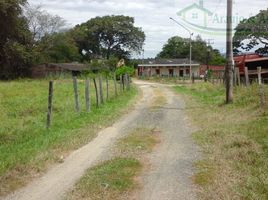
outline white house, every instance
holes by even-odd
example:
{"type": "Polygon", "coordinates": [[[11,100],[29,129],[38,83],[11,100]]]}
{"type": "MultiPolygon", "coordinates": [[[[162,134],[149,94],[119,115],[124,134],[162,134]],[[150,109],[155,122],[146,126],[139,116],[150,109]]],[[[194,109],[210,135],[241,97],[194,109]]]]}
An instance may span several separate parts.
{"type": "Polygon", "coordinates": [[[200,77],[200,72],[199,67],[200,69],[200,64],[194,61],[192,61],[191,67],[190,67],[190,63],[189,59],[147,59],[143,61],[142,62],[142,63],[138,65],[138,75],[141,76],[149,76],[170,77],[189,77],[190,75],[190,68],[191,68],[192,72],[192,74],[196,77],[200,77]]]}

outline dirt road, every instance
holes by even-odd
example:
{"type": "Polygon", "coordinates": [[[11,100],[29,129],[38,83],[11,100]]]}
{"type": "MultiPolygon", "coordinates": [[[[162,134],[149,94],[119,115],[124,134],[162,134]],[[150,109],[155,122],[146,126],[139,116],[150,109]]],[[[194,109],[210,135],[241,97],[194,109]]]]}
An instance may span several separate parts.
{"type": "Polygon", "coordinates": [[[140,200],[188,200],[196,199],[195,194],[195,188],[190,179],[193,174],[192,164],[198,155],[198,151],[191,138],[191,134],[192,130],[184,113],[184,104],[182,100],[172,92],[167,86],[139,81],[135,82],[141,89],[143,93],[143,97],[137,104],[134,110],[125,116],[111,127],[105,129],[98,134],[98,137],[87,145],[72,153],[63,163],[56,166],[51,169],[42,177],[34,181],[24,188],[6,197],[5,200],[15,199],[16,200],[55,200],[62,199],[67,191],[70,190],[77,180],[83,175],[84,171],[92,166],[105,156],[117,139],[125,135],[130,130],[138,127],[151,128],[155,128],[161,131],[161,143],[157,149],[149,156],[149,161],[151,165],[151,169],[145,174],[143,174],[142,179],[143,189],[136,198],[140,200]],[[152,109],[151,106],[153,100],[156,95],[155,89],[160,90],[164,95],[167,101],[164,105],[152,109]]]}

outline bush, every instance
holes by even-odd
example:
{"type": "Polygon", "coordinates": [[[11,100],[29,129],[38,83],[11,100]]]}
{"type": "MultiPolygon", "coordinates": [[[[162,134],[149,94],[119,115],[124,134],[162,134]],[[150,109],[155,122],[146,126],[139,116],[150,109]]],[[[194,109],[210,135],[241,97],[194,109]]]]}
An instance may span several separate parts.
{"type": "Polygon", "coordinates": [[[134,75],[135,71],[136,70],[132,67],[124,66],[121,67],[116,69],[116,75],[118,76],[122,75],[127,74],[131,76],[134,75]]]}

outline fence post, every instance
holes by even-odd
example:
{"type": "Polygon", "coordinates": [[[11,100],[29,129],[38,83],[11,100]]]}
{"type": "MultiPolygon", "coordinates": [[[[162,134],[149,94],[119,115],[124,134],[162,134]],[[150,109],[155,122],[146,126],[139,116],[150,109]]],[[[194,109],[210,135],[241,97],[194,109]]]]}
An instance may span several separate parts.
{"type": "Polygon", "coordinates": [[[114,88],[115,96],[117,96],[117,86],[116,73],[114,73],[114,88]]]}
{"type": "Polygon", "coordinates": [[[90,107],[90,82],[88,78],[86,78],[85,83],[85,93],[86,107],[87,112],[90,112],[91,108],[90,107]]]}
{"type": "Polygon", "coordinates": [[[260,86],[259,90],[260,100],[260,107],[263,108],[264,107],[266,102],[265,101],[265,90],[263,84],[260,84],[259,88],[260,86]]]}
{"type": "Polygon", "coordinates": [[[123,84],[122,75],[120,75],[120,91],[122,94],[123,90],[123,84]]]}
{"type": "Polygon", "coordinates": [[[124,81],[125,79],[124,83],[125,81],[125,89],[128,90],[128,75],[126,73],[124,76],[124,81]]]}
{"type": "Polygon", "coordinates": [[[107,102],[109,98],[109,84],[108,77],[106,74],[106,98],[107,102]]]}
{"type": "Polygon", "coordinates": [[[47,130],[49,128],[51,124],[52,113],[52,109],[53,93],[53,81],[49,81],[49,88],[48,103],[48,107],[47,120],[47,125],[46,123],[47,130]]]}
{"type": "Polygon", "coordinates": [[[193,74],[192,72],[192,82],[194,85],[195,81],[194,72],[193,74]]]}
{"type": "Polygon", "coordinates": [[[104,103],[103,94],[102,80],[102,75],[100,75],[99,78],[99,89],[100,99],[100,103],[103,104],[104,103]]]}
{"type": "Polygon", "coordinates": [[[261,74],[262,68],[261,67],[257,67],[258,77],[258,84],[261,85],[262,83],[262,79],[261,74]]]}
{"type": "MultiPolygon", "coordinates": [[[[122,75],[122,79],[123,91],[125,91],[126,84],[125,81],[125,75],[122,75]]],[[[147,77],[148,77],[148,76],[147,75],[147,77]]]]}
{"type": "Polygon", "coordinates": [[[78,90],[77,77],[75,76],[73,76],[73,85],[74,91],[75,105],[75,111],[78,112],[79,112],[79,105],[78,94],[78,90]]]}
{"type": "Polygon", "coordinates": [[[238,86],[242,85],[241,84],[240,73],[239,67],[236,67],[236,71],[237,81],[238,86]]]}
{"type": "Polygon", "coordinates": [[[96,80],[94,77],[93,80],[95,89],[96,101],[96,106],[99,107],[99,103],[98,90],[96,80]]]}
{"type": "Polygon", "coordinates": [[[248,67],[243,68],[245,69],[245,76],[246,86],[249,86],[250,85],[249,80],[248,67]]]}

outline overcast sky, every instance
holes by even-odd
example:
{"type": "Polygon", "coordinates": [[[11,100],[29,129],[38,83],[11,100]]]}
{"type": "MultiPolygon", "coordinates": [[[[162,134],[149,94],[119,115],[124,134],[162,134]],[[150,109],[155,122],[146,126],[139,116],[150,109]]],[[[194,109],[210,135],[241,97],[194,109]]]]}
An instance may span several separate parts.
{"type": "MultiPolygon", "coordinates": [[[[29,4],[41,4],[45,10],[52,14],[56,14],[67,20],[70,26],[73,26],[79,24],[97,16],[112,15],[127,15],[135,18],[135,25],[142,28],[146,35],[145,53],[145,57],[153,57],[158,53],[169,38],[176,35],[183,37],[189,37],[189,33],[170,20],[169,17],[172,17],[181,22],[181,18],[176,13],[194,3],[199,4],[199,0],[134,0],[130,1],[124,0],[29,0],[29,4]]],[[[258,13],[260,10],[267,9],[268,5],[268,0],[235,0],[234,9],[234,17],[247,18],[258,13]]],[[[219,16],[226,16],[226,0],[204,0],[204,8],[219,16]]],[[[216,35],[215,34],[199,32],[198,30],[191,30],[196,35],[200,34],[203,39],[212,39],[213,46],[223,52],[225,51],[225,42],[224,44],[225,37],[224,33],[216,35]]],[[[219,23],[216,28],[225,28],[225,23],[219,23]]]]}

